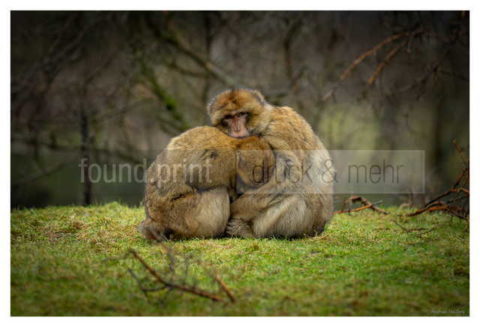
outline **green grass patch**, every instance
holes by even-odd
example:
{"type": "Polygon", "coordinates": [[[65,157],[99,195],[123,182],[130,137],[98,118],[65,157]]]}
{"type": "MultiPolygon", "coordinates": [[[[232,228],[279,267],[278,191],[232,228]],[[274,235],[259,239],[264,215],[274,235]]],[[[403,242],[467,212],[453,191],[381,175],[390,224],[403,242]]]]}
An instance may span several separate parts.
{"type": "Polygon", "coordinates": [[[409,218],[399,218],[400,214],[406,212],[395,208],[387,208],[396,214],[384,216],[368,211],[336,216],[323,235],[313,238],[293,240],[269,239],[248,240],[238,239],[215,239],[166,242],[179,256],[202,262],[202,267],[193,263],[186,275],[196,277],[199,286],[213,290],[217,287],[209,282],[209,276],[200,270],[203,266],[215,269],[237,298],[237,303],[220,303],[178,291],[151,292],[147,297],[127,269],[131,269],[141,276],[148,275],[133,258],[121,259],[133,247],[152,267],[165,267],[167,260],[162,247],[143,239],[136,230],[136,226],[143,218],[143,208],[130,208],[114,202],[103,206],[81,207],[51,207],[43,209],[15,210],[11,216],[11,313],[16,316],[49,315],[272,315],[385,315],[389,316],[420,315],[457,315],[464,316],[469,314],[469,234],[467,222],[442,214],[430,214],[409,218]],[[416,231],[404,232],[394,221],[416,231]]]}

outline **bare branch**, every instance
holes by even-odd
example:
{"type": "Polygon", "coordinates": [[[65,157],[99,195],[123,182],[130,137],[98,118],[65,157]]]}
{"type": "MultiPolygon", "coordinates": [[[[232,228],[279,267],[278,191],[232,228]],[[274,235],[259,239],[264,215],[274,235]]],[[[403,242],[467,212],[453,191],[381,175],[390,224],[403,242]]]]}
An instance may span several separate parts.
{"type": "Polygon", "coordinates": [[[407,44],[407,41],[404,41],[404,42],[397,46],[391,50],[389,52],[385,57],[383,61],[377,65],[376,69],[373,74],[372,74],[368,80],[368,85],[372,85],[376,80],[384,69],[391,61],[400,50],[402,48],[407,44]]]}
{"type": "Polygon", "coordinates": [[[342,210],[334,212],[334,214],[350,213],[355,212],[361,211],[367,209],[369,209],[387,216],[388,212],[384,210],[377,207],[372,203],[365,198],[360,196],[351,196],[344,201],[344,205],[342,209],[342,210]],[[351,205],[356,202],[360,202],[364,206],[353,209],[349,209],[345,210],[346,205],[351,207],[351,205]]]}
{"type": "Polygon", "coordinates": [[[170,30],[164,30],[159,28],[152,20],[151,16],[147,16],[146,22],[148,26],[153,33],[156,38],[162,39],[173,46],[178,50],[190,58],[195,62],[202,67],[209,73],[227,86],[232,88],[241,85],[239,82],[230,76],[221,69],[211,62],[203,58],[198,54],[187,46],[185,41],[181,39],[181,37],[170,30]]]}
{"type": "Polygon", "coordinates": [[[453,142],[457,151],[460,155],[465,165],[466,165],[457,179],[452,188],[437,196],[422,207],[414,212],[406,215],[410,217],[419,215],[426,212],[443,211],[448,213],[461,219],[468,219],[469,212],[464,200],[468,199],[470,195],[470,191],[465,187],[468,182],[469,166],[469,162],[463,150],[454,139],[453,142]],[[461,195],[446,202],[441,200],[452,194],[459,194],[461,195]],[[454,205],[453,203],[463,203],[463,206],[454,205]]]}
{"type": "Polygon", "coordinates": [[[232,303],[236,302],[236,300],[232,292],[231,291],[224,282],[223,279],[222,281],[218,275],[219,274],[214,273],[213,276],[214,280],[217,282],[220,287],[226,294],[232,303]]]}
{"type": "Polygon", "coordinates": [[[158,272],[149,265],[146,262],[135,250],[131,249],[130,248],[129,252],[136,260],[140,262],[143,267],[154,277],[156,281],[168,288],[175,289],[209,299],[216,302],[226,302],[222,298],[217,295],[201,289],[194,287],[183,285],[175,284],[167,281],[160,276],[158,272]]]}
{"type": "Polygon", "coordinates": [[[392,35],[383,40],[356,58],[347,69],[344,70],[340,76],[341,81],[345,80],[351,74],[353,70],[367,58],[373,55],[386,45],[391,43],[396,40],[402,38],[409,36],[415,35],[424,32],[420,29],[412,32],[404,32],[392,35]]]}
{"type": "MultiPolygon", "coordinates": [[[[328,100],[333,97],[338,88],[341,86],[342,82],[348,78],[356,67],[362,63],[365,59],[375,54],[384,47],[389,44],[397,40],[408,37],[410,41],[413,37],[418,35],[424,33],[423,29],[418,29],[413,31],[398,33],[390,36],[378,43],[368,50],[359,56],[342,72],[339,79],[321,98],[323,102],[328,100]]],[[[370,78],[369,81],[369,85],[373,83],[378,76],[388,63],[384,61],[386,63],[382,64],[382,63],[377,66],[376,70],[370,78]]],[[[403,43],[397,50],[390,51],[386,58],[390,57],[387,61],[390,61],[398,52],[404,45],[403,43]]]]}

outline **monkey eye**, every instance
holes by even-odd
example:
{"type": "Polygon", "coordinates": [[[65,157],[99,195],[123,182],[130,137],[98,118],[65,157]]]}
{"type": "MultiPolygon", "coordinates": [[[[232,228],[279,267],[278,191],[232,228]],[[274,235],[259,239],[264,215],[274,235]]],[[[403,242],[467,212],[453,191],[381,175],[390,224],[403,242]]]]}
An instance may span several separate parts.
{"type": "Polygon", "coordinates": [[[228,120],[233,118],[233,116],[231,115],[226,115],[224,118],[224,120],[228,120]]]}

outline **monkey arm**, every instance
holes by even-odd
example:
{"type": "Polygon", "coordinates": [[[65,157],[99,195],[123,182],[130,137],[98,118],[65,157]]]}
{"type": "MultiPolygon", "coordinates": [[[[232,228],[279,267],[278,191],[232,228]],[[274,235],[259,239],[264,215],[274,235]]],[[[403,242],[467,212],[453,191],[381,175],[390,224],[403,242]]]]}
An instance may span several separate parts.
{"type": "Polygon", "coordinates": [[[301,157],[304,156],[304,151],[293,151],[282,150],[278,151],[274,151],[275,155],[275,168],[267,183],[255,189],[249,190],[232,203],[231,208],[231,216],[236,219],[241,219],[245,222],[255,218],[261,212],[272,206],[276,205],[293,193],[301,192],[301,185],[295,182],[296,178],[292,178],[290,174],[290,167],[300,167],[301,163],[301,157]]]}

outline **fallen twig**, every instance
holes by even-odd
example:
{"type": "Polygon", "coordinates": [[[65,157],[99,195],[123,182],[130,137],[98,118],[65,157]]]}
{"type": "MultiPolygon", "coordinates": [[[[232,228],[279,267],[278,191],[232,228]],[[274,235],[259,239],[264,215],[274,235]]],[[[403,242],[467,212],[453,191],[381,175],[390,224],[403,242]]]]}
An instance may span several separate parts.
{"type": "Polygon", "coordinates": [[[402,230],[407,233],[416,232],[418,233],[415,235],[422,235],[428,233],[432,231],[436,228],[436,226],[432,227],[433,228],[427,229],[422,227],[416,228],[408,228],[403,226],[398,222],[395,220],[392,222],[402,229],[402,230]]]}
{"type": "Polygon", "coordinates": [[[149,272],[149,274],[153,276],[155,280],[166,287],[166,288],[175,289],[196,295],[202,297],[207,298],[213,301],[220,302],[225,302],[225,300],[218,295],[192,286],[182,285],[173,283],[166,280],[153,268],[148,264],[146,262],[135,250],[131,249],[130,248],[129,252],[136,260],[140,262],[143,267],[149,272]]]}
{"type": "Polygon", "coordinates": [[[438,196],[433,199],[426,204],[425,207],[429,206],[433,203],[438,201],[443,198],[451,194],[456,193],[464,193],[468,196],[470,195],[469,190],[466,189],[462,187],[463,188],[452,188],[438,196]]]}
{"type": "Polygon", "coordinates": [[[421,208],[412,213],[405,215],[409,217],[416,216],[426,212],[441,211],[446,212],[461,219],[468,219],[469,212],[464,201],[469,198],[470,192],[467,186],[469,181],[469,161],[460,145],[454,140],[453,143],[465,166],[453,185],[450,189],[435,197],[421,208]],[[458,194],[458,196],[450,199],[444,199],[453,194],[458,194]],[[454,205],[459,203],[463,204],[462,206],[454,205]]]}
{"type": "Polygon", "coordinates": [[[432,203],[428,206],[426,206],[415,211],[415,212],[406,215],[409,216],[415,216],[421,214],[425,212],[440,211],[444,211],[448,209],[448,205],[443,202],[439,201],[437,201],[432,203]]]}
{"type": "Polygon", "coordinates": [[[221,280],[219,276],[215,273],[213,275],[214,280],[217,282],[220,287],[225,293],[228,297],[232,303],[236,302],[236,299],[231,291],[224,282],[225,281],[221,280]]]}
{"type": "Polygon", "coordinates": [[[376,212],[386,215],[388,214],[388,212],[375,206],[372,202],[368,201],[366,198],[359,196],[352,196],[350,197],[344,201],[344,204],[342,210],[334,212],[334,214],[350,213],[355,212],[361,211],[366,209],[370,209],[376,212]],[[356,202],[360,202],[364,205],[361,207],[356,208],[352,209],[352,208],[345,210],[345,208],[347,205],[351,207],[351,205],[356,202]]]}
{"type": "Polygon", "coordinates": [[[441,201],[436,201],[430,203],[422,208],[419,209],[412,213],[405,215],[411,217],[419,215],[425,213],[425,212],[442,211],[446,212],[461,219],[467,219],[468,215],[468,211],[464,208],[459,206],[448,204],[452,202],[452,200],[448,203],[441,201]]]}

